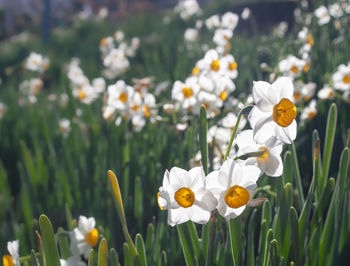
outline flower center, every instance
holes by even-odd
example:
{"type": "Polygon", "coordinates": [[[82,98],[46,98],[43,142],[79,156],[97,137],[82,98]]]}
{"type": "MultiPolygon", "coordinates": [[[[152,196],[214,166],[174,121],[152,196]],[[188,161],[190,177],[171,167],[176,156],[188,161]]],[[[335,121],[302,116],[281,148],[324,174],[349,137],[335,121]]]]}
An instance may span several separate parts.
{"type": "Polygon", "coordinates": [[[292,66],[290,70],[292,72],[295,74],[298,72],[298,68],[296,66],[292,66]]]}
{"type": "Polygon", "coordinates": [[[189,188],[185,187],[183,187],[176,191],[174,197],[177,202],[180,206],[184,208],[191,207],[193,204],[195,200],[195,195],[193,191],[189,188]]]}
{"type": "Polygon", "coordinates": [[[199,68],[198,67],[194,67],[192,70],[192,75],[198,75],[199,73],[199,68]]]}
{"type": "Polygon", "coordinates": [[[308,40],[306,40],[309,45],[312,46],[314,45],[314,40],[312,35],[310,34],[308,34],[307,39],[308,40]]]}
{"type": "Polygon", "coordinates": [[[80,90],[78,96],[80,100],[82,100],[86,98],[86,93],[82,90],[80,90]]]}
{"type": "Polygon", "coordinates": [[[346,84],[350,83],[350,75],[345,75],[343,79],[343,82],[346,84]]]}
{"type": "Polygon", "coordinates": [[[317,112],[312,111],[308,113],[308,119],[310,120],[316,116],[317,112]]]}
{"type": "Polygon", "coordinates": [[[243,206],[247,204],[249,200],[250,196],[248,191],[244,188],[240,186],[236,185],[234,185],[228,189],[224,197],[224,199],[227,205],[232,208],[238,208],[243,206]]]}
{"type": "Polygon", "coordinates": [[[107,44],[107,38],[102,38],[100,42],[101,47],[102,46],[106,46],[107,44]]]}
{"type": "Polygon", "coordinates": [[[127,93],[123,92],[119,95],[119,100],[124,103],[127,101],[128,97],[127,93]]]}
{"type": "Polygon", "coordinates": [[[148,117],[146,118],[150,117],[150,110],[148,106],[146,105],[144,105],[143,108],[143,110],[145,117],[148,117]]]}
{"type": "Polygon", "coordinates": [[[230,71],[236,70],[238,66],[236,62],[232,62],[228,64],[230,65],[228,67],[230,71]]]}
{"type": "Polygon", "coordinates": [[[182,91],[184,98],[189,98],[193,95],[193,91],[192,89],[188,87],[184,87],[182,90],[182,91]]]}
{"type": "Polygon", "coordinates": [[[218,72],[216,71],[219,71],[220,67],[220,65],[219,60],[214,60],[213,62],[212,60],[211,66],[210,64],[211,70],[218,72]]]}
{"type": "Polygon", "coordinates": [[[293,95],[295,101],[298,101],[299,100],[301,96],[301,92],[295,92],[293,95]]]}
{"type": "Polygon", "coordinates": [[[311,61],[308,62],[304,65],[303,70],[304,73],[308,72],[311,65],[311,61]]]}
{"type": "Polygon", "coordinates": [[[227,98],[227,91],[225,90],[221,92],[219,98],[223,101],[225,101],[227,98]]]}
{"type": "Polygon", "coordinates": [[[85,240],[88,244],[88,245],[92,247],[96,246],[96,245],[98,241],[98,232],[96,228],[95,228],[87,234],[85,238],[85,240]]]}
{"type": "Polygon", "coordinates": [[[132,110],[136,112],[139,108],[139,106],[135,104],[135,105],[132,106],[132,110]]]}
{"type": "Polygon", "coordinates": [[[3,265],[6,266],[14,266],[14,263],[12,257],[10,255],[7,255],[3,256],[3,265]]]}
{"type": "Polygon", "coordinates": [[[269,159],[269,150],[264,146],[263,146],[258,149],[265,152],[257,158],[258,160],[258,162],[263,162],[269,159]]]}
{"type": "Polygon", "coordinates": [[[283,127],[287,127],[288,126],[292,123],[296,116],[296,108],[294,104],[289,100],[285,98],[283,98],[278,104],[273,107],[273,120],[279,125],[283,127]]]}

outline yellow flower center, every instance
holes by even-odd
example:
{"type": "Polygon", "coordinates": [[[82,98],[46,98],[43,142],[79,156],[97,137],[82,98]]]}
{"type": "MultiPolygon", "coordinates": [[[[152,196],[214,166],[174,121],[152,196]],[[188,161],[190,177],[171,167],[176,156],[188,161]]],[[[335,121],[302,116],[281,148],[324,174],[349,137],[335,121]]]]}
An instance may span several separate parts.
{"type": "Polygon", "coordinates": [[[303,70],[304,73],[308,72],[311,65],[311,61],[308,62],[304,65],[303,70]]]}
{"type": "Polygon", "coordinates": [[[308,95],[303,98],[305,102],[306,101],[312,100],[310,99],[312,98],[308,95]]]}
{"type": "Polygon", "coordinates": [[[102,46],[106,46],[107,44],[107,38],[102,38],[100,42],[101,47],[102,46]]]}
{"type": "Polygon", "coordinates": [[[189,98],[193,95],[193,91],[192,89],[188,87],[184,87],[182,90],[182,91],[184,98],[189,98]]]}
{"type": "Polygon", "coordinates": [[[312,46],[314,45],[314,40],[312,35],[310,34],[308,34],[307,39],[308,40],[306,40],[309,45],[312,46]]]}
{"type": "Polygon", "coordinates": [[[86,98],[86,93],[82,90],[80,90],[78,96],[79,99],[82,100],[86,98]]]}
{"type": "Polygon", "coordinates": [[[119,100],[124,103],[127,101],[128,97],[127,93],[123,92],[119,95],[119,100]]]}
{"type": "Polygon", "coordinates": [[[244,188],[240,186],[236,185],[234,185],[228,189],[224,197],[224,199],[227,205],[232,208],[238,208],[243,206],[247,204],[249,200],[250,196],[248,191],[244,188]]]}
{"type": "Polygon", "coordinates": [[[43,67],[44,67],[44,70],[48,70],[50,66],[50,63],[45,63],[43,67]]]}
{"type": "Polygon", "coordinates": [[[208,109],[209,111],[210,105],[208,102],[204,102],[203,104],[207,111],[208,109]]]}
{"type": "Polygon", "coordinates": [[[143,110],[145,117],[148,117],[146,118],[150,117],[150,110],[148,106],[146,105],[144,105],[143,108],[143,110]]]}
{"type": "Polygon", "coordinates": [[[223,101],[225,101],[227,98],[227,91],[225,90],[221,92],[219,98],[223,101]]]}
{"type": "Polygon", "coordinates": [[[311,111],[313,112],[309,112],[308,115],[308,119],[310,120],[316,116],[317,112],[311,111]]]}
{"type": "Polygon", "coordinates": [[[135,105],[132,106],[132,110],[136,112],[139,108],[139,106],[135,104],[135,105]]]}
{"type": "Polygon", "coordinates": [[[159,200],[160,196],[160,192],[158,192],[157,195],[157,200],[159,207],[162,211],[165,210],[160,204],[159,200]]]}
{"type": "Polygon", "coordinates": [[[298,72],[298,68],[296,66],[292,66],[290,70],[292,72],[295,74],[298,72]]]}
{"type": "Polygon", "coordinates": [[[345,75],[343,79],[343,82],[346,84],[350,83],[350,75],[345,75]]]}
{"type": "Polygon", "coordinates": [[[285,98],[283,98],[278,104],[273,107],[273,120],[279,125],[283,127],[287,127],[288,126],[292,123],[296,116],[296,108],[294,104],[289,100],[285,98]]]}
{"type": "Polygon", "coordinates": [[[186,208],[191,207],[193,204],[195,200],[195,195],[193,191],[189,188],[185,187],[183,187],[176,191],[174,197],[177,202],[181,207],[186,208]]]}
{"type": "Polygon", "coordinates": [[[98,232],[96,228],[95,228],[87,234],[85,238],[85,240],[91,248],[92,247],[96,246],[96,245],[98,241],[98,232]]]}
{"type": "Polygon", "coordinates": [[[192,75],[198,75],[200,70],[199,69],[198,67],[194,67],[192,70],[192,75]]]}
{"type": "Polygon", "coordinates": [[[264,146],[263,146],[258,149],[265,152],[257,158],[258,162],[263,162],[269,159],[269,150],[264,146]]]}
{"type": "Polygon", "coordinates": [[[236,70],[238,66],[236,62],[232,62],[228,64],[230,65],[228,67],[230,71],[236,70]]]}
{"type": "Polygon", "coordinates": [[[14,266],[14,263],[12,257],[10,255],[7,255],[3,256],[3,265],[6,266],[14,266]]]}
{"type": "Polygon", "coordinates": [[[299,100],[301,96],[301,92],[294,92],[293,97],[295,101],[298,101],[299,100]]]}
{"type": "Polygon", "coordinates": [[[328,94],[329,99],[330,98],[333,98],[334,97],[334,93],[333,90],[330,90],[328,94]]]}
{"type": "Polygon", "coordinates": [[[211,66],[210,64],[211,70],[218,72],[216,71],[219,71],[220,67],[220,65],[219,60],[214,60],[213,62],[212,60],[211,66]]]}

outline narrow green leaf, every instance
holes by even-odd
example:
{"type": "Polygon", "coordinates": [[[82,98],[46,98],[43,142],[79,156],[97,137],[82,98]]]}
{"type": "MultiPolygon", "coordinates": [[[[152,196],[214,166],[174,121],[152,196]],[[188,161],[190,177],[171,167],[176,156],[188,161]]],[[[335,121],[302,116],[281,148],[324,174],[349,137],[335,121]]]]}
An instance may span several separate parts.
{"type": "Polygon", "coordinates": [[[282,189],[285,184],[290,183],[292,184],[293,182],[293,159],[292,154],[290,151],[286,151],[284,155],[283,165],[283,167],[284,165],[282,177],[283,183],[282,189]]]}
{"type": "Polygon", "coordinates": [[[298,216],[296,211],[294,207],[292,207],[294,206],[290,207],[289,218],[290,216],[291,231],[291,235],[292,243],[294,254],[294,261],[296,264],[297,265],[301,265],[301,256],[299,255],[303,254],[303,249],[301,245],[300,244],[299,238],[298,221],[298,216]]]}
{"type": "Polygon", "coordinates": [[[190,238],[196,259],[199,260],[200,252],[199,239],[197,231],[195,225],[192,221],[188,221],[190,222],[187,222],[187,227],[190,237],[190,238]]]}
{"type": "Polygon", "coordinates": [[[328,115],[326,129],[326,133],[324,150],[323,161],[323,173],[322,178],[319,183],[319,191],[323,191],[321,190],[326,186],[331,158],[333,147],[336,128],[337,122],[337,108],[335,103],[333,103],[330,108],[328,115]]]}
{"type": "Polygon", "coordinates": [[[140,264],[140,265],[145,266],[147,265],[146,252],[143,239],[141,235],[141,234],[138,233],[136,236],[135,242],[137,251],[139,255],[138,256],[140,264]]]}
{"type": "Polygon", "coordinates": [[[252,213],[249,220],[248,232],[247,247],[247,266],[253,266],[255,265],[255,261],[254,242],[254,237],[255,227],[254,229],[255,219],[257,211],[255,208],[252,212],[252,213]]]}
{"type": "Polygon", "coordinates": [[[231,250],[233,258],[233,262],[235,266],[244,264],[243,263],[243,253],[242,240],[243,242],[242,235],[242,230],[241,217],[237,217],[237,218],[229,220],[229,233],[231,245],[231,250]]]}
{"type": "Polygon", "coordinates": [[[65,212],[66,220],[69,231],[72,231],[74,229],[73,226],[72,222],[73,220],[71,212],[69,207],[67,203],[65,205],[65,212]]]}
{"type": "Polygon", "coordinates": [[[46,215],[41,215],[39,218],[39,225],[41,233],[42,239],[43,252],[44,262],[45,265],[56,266],[60,266],[60,260],[56,243],[52,226],[50,221],[46,215]]]}
{"type": "Polygon", "coordinates": [[[146,252],[147,254],[151,253],[151,251],[152,249],[155,236],[153,235],[155,234],[154,231],[154,225],[151,223],[150,223],[147,228],[146,239],[146,252]]]}
{"type": "Polygon", "coordinates": [[[63,229],[64,228],[60,228],[62,227],[58,228],[58,237],[57,237],[59,249],[60,251],[61,258],[66,259],[70,257],[70,251],[68,239],[67,235],[63,234],[65,233],[63,229]]]}
{"type": "Polygon", "coordinates": [[[303,192],[303,188],[301,178],[300,170],[298,161],[298,157],[296,151],[295,144],[293,143],[290,145],[291,147],[293,158],[293,162],[295,174],[295,184],[298,191],[298,201],[299,209],[301,209],[303,207],[305,200],[303,192]]]}
{"type": "Polygon", "coordinates": [[[137,220],[141,222],[142,221],[143,213],[143,200],[144,202],[143,196],[143,192],[142,183],[140,177],[136,177],[135,181],[134,192],[134,215],[136,219],[137,220]]]}
{"type": "Polygon", "coordinates": [[[190,248],[189,242],[186,238],[184,231],[183,224],[181,224],[176,226],[177,228],[178,233],[179,237],[186,263],[187,266],[194,266],[195,264],[195,259],[192,252],[190,248]]]}
{"type": "Polygon", "coordinates": [[[40,266],[39,260],[38,259],[36,255],[34,250],[32,248],[31,253],[31,261],[30,259],[31,263],[31,266],[40,266]]]}
{"type": "Polygon", "coordinates": [[[207,125],[206,110],[204,106],[202,105],[200,109],[200,114],[199,133],[199,139],[201,155],[203,168],[206,175],[208,174],[208,153],[207,134],[207,125]]]}
{"type": "Polygon", "coordinates": [[[270,256],[271,266],[278,266],[279,264],[279,259],[277,253],[278,247],[278,243],[276,239],[273,239],[270,243],[270,256]]]}
{"type": "Polygon", "coordinates": [[[94,266],[95,265],[94,262],[94,251],[95,250],[91,249],[89,255],[88,262],[88,266],[94,266]]]}
{"type": "Polygon", "coordinates": [[[119,260],[118,254],[117,253],[115,249],[113,248],[111,248],[110,251],[109,259],[111,266],[118,266],[120,265],[119,260]]]}
{"type": "Polygon", "coordinates": [[[133,260],[133,256],[130,250],[128,243],[125,242],[123,245],[124,257],[124,265],[127,266],[132,266],[134,265],[133,260]]]}
{"type": "Polygon", "coordinates": [[[168,265],[167,259],[167,255],[165,251],[163,250],[161,254],[161,259],[160,257],[159,264],[157,265],[161,266],[165,266],[168,265]]]}
{"type": "Polygon", "coordinates": [[[271,227],[267,232],[266,236],[265,245],[265,251],[263,255],[264,257],[264,261],[263,266],[269,266],[271,264],[270,261],[270,244],[273,238],[273,233],[271,227]]]}
{"type": "Polygon", "coordinates": [[[108,257],[108,253],[107,242],[105,238],[101,238],[103,239],[100,242],[98,252],[98,266],[107,266],[108,257]]]}

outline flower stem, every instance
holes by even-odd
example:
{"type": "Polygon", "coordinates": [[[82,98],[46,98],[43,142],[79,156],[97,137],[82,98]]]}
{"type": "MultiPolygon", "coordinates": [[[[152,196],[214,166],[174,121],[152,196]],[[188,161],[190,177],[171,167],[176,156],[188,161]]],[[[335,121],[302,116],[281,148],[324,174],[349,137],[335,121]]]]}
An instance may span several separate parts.
{"type": "Polygon", "coordinates": [[[305,202],[302,185],[301,182],[301,178],[298,161],[297,157],[296,150],[294,142],[291,145],[292,152],[294,164],[295,172],[295,180],[299,196],[299,198],[298,196],[300,208],[302,208],[305,202]]]}
{"type": "Polygon", "coordinates": [[[206,266],[213,265],[213,259],[214,243],[216,227],[217,214],[217,210],[213,210],[215,211],[212,211],[211,216],[209,223],[209,238],[207,252],[206,262],[205,264],[206,266]]]}

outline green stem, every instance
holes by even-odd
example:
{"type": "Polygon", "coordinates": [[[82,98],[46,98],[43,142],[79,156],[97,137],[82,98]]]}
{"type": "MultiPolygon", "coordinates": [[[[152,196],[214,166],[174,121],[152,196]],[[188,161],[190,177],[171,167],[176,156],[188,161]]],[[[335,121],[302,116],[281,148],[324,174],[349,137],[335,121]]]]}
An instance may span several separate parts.
{"type": "Polygon", "coordinates": [[[230,152],[232,145],[234,139],[236,135],[236,133],[238,129],[239,124],[243,114],[241,111],[238,116],[238,118],[232,134],[227,148],[225,154],[224,161],[226,161],[230,152]]]}
{"type": "MultiPolygon", "coordinates": [[[[19,258],[20,262],[23,263],[30,260],[31,259],[31,255],[26,255],[28,256],[23,256],[19,258]]],[[[40,253],[38,252],[34,254],[37,256],[40,256],[40,253]]]]}
{"type": "Polygon", "coordinates": [[[217,214],[217,210],[212,211],[212,212],[209,224],[209,237],[207,253],[206,262],[205,266],[214,265],[213,260],[214,243],[216,227],[217,214]]]}
{"type": "Polygon", "coordinates": [[[301,178],[298,161],[295,147],[294,142],[291,145],[293,158],[295,171],[295,180],[299,196],[299,198],[298,196],[300,208],[302,208],[305,202],[302,185],[301,182],[301,178]]]}

